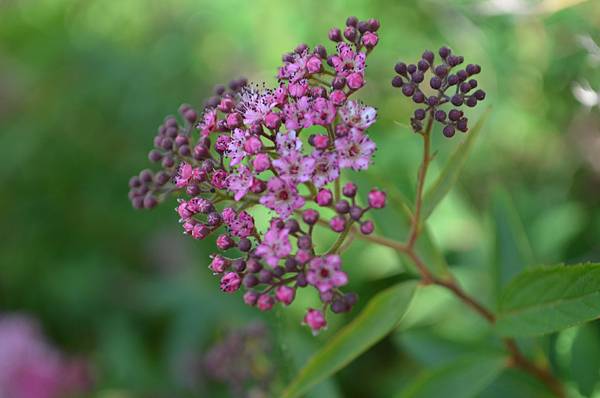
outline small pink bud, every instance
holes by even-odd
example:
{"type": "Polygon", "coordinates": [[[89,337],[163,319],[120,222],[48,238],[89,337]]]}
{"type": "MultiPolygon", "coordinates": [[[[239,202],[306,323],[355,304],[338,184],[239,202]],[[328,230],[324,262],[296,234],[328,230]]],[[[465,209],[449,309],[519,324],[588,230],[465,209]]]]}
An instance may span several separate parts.
{"type": "Polygon", "coordinates": [[[309,250],[298,250],[296,254],[295,259],[298,263],[303,264],[305,264],[309,262],[312,257],[312,256],[309,250]]]}
{"type": "Polygon", "coordinates": [[[234,292],[240,288],[241,282],[241,278],[237,273],[233,272],[229,272],[223,276],[220,283],[220,288],[225,292],[230,293],[234,292]]]}
{"type": "Polygon", "coordinates": [[[270,165],[270,159],[268,155],[263,153],[257,154],[254,160],[253,163],[254,170],[258,173],[259,173],[268,169],[269,169],[270,165]]]}
{"type": "Polygon", "coordinates": [[[230,236],[226,234],[221,234],[223,235],[219,235],[216,241],[216,243],[217,247],[221,250],[226,250],[234,246],[235,244],[233,240],[230,236]]]}
{"type": "Polygon", "coordinates": [[[194,239],[198,239],[200,240],[205,238],[210,232],[210,230],[206,225],[202,224],[196,224],[193,228],[191,232],[191,234],[194,239]]]}
{"type": "Polygon", "coordinates": [[[310,327],[314,334],[318,333],[318,331],[326,327],[327,323],[324,314],[319,310],[309,308],[304,318],[304,323],[310,327]]]}
{"type": "Polygon", "coordinates": [[[332,218],[330,222],[330,226],[333,231],[339,233],[340,233],[345,229],[346,223],[345,219],[341,216],[337,216],[333,218],[332,218]]]}
{"type": "Polygon", "coordinates": [[[368,199],[369,205],[371,208],[379,209],[385,207],[386,203],[386,193],[382,191],[380,191],[376,189],[372,189],[369,193],[368,195],[368,199]]]}
{"type": "Polygon", "coordinates": [[[240,114],[236,113],[231,113],[227,116],[226,121],[227,127],[231,129],[235,128],[240,126],[242,122],[242,117],[240,114]]]}
{"type": "Polygon", "coordinates": [[[322,67],[322,60],[317,56],[313,56],[306,62],[306,67],[309,73],[316,73],[321,71],[322,67]]]}
{"type": "Polygon", "coordinates": [[[276,289],[275,295],[276,299],[286,305],[290,305],[294,299],[295,297],[295,290],[292,288],[288,286],[281,286],[276,289]]]}
{"type": "Polygon", "coordinates": [[[370,220],[363,222],[360,226],[360,230],[363,234],[367,235],[371,234],[374,230],[374,225],[372,221],[370,220]]]}
{"type": "Polygon", "coordinates": [[[260,311],[266,311],[271,310],[274,304],[274,300],[273,297],[267,294],[261,294],[257,301],[257,305],[260,311]]]}
{"type": "Polygon", "coordinates": [[[257,301],[259,297],[259,293],[253,291],[249,291],[244,294],[243,299],[246,304],[252,306],[256,305],[257,301]]]}
{"type": "Polygon", "coordinates": [[[221,256],[217,255],[215,256],[214,256],[212,261],[209,267],[211,270],[217,273],[223,273],[225,270],[229,265],[229,261],[221,256]]]}
{"type": "Polygon", "coordinates": [[[348,87],[354,90],[356,90],[362,87],[364,83],[364,79],[361,73],[356,72],[351,74],[347,77],[347,81],[348,87]]]}
{"type": "Polygon", "coordinates": [[[231,98],[223,98],[219,104],[218,107],[219,110],[225,113],[230,113],[233,109],[235,104],[231,98]]]}
{"type": "Polygon", "coordinates": [[[362,40],[363,44],[369,49],[370,49],[376,46],[378,42],[378,38],[377,34],[371,32],[367,32],[363,35],[362,40]]]}
{"type": "Polygon", "coordinates": [[[321,189],[318,193],[316,199],[317,204],[321,206],[327,206],[331,204],[332,202],[333,196],[330,190],[326,189],[321,189]]]}
{"type": "Polygon", "coordinates": [[[346,100],[346,94],[341,90],[334,90],[330,95],[330,99],[334,105],[339,106],[343,104],[346,100]]]}
{"type": "Polygon", "coordinates": [[[329,144],[329,139],[327,136],[323,135],[315,135],[313,141],[313,145],[314,143],[315,148],[323,150],[324,149],[326,149],[329,144]]]}
{"type": "Polygon", "coordinates": [[[265,125],[270,129],[274,130],[278,130],[281,124],[281,119],[280,117],[277,113],[271,112],[265,116],[265,125]]]}
{"type": "Polygon", "coordinates": [[[251,136],[245,141],[244,145],[244,149],[247,153],[251,154],[255,154],[259,152],[262,147],[262,143],[260,139],[255,136],[251,136]]]}

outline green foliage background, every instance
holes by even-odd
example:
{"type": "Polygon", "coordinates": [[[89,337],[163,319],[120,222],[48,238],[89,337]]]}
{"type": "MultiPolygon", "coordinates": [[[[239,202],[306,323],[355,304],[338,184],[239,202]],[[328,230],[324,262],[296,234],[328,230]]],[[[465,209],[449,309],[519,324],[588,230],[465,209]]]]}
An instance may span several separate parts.
{"type": "MultiPolygon", "coordinates": [[[[217,281],[206,268],[212,242],[196,242],[181,235],[172,203],[147,213],[132,210],[127,199],[127,179],[145,166],[156,126],[182,102],[200,105],[215,84],[243,75],[253,80],[272,80],[281,55],[302,41],[312,45],[325,41],[329,27],[342,25],[347,15],[381,19],[380,44],[370,59],[363,100],[379,108],[379,121],[370,132],[380,147],[373,167],[359,178],[364,190],[372,184],[412,198],[420,156],[419,141],[406,126],[413,107],[389,85],[396,60],[416,60],[424,49],[447,44],[484,69],[479,84],[489,93],[485,102],[493,108],[454,189],[428,220],[431,244],[424,254],[447,262],[468,290],[495,308],[500,287],[526,266],[580,262],[600,259],[600,114],[598,108],[586,109],[571,95],[572,82],[586,80],[600,91],[600,67],[594,67],[576,37],[587,34],[600,43],[600,2],[587,0],[569,8],[566,0],[554,2],[559,7],[541,13],[482,15],[487,2],[467,0],[387,1],[300,1],[0,0],[0,312],[26,311],[40,318],[50,338],[67,351],[91,357],[98,378],[97,397],[228,396],[225,387],[201,380],[191,389],[181,375],[181,358],[188,352],[203,352],[226,331],[261,318],[269,323],[277,355],[272,357],[280,385],[288,381],[310,354],[356,314],[332,318],[330,330],[315,339],[299,324],[303,306],[314,298],[308,295],[290,309],[265,315],[244,306],[239,295],[220,294],[217,281]]],[[[445,292],[434,290],[416,302],[400,329],[311,393],[313,397],[394,397],[423,369],[442,366],[466,353],[476,354],[494,347],[491,329],[445,292]]],[[[597,322],[534,340],[520,340],[529,355],[541,362],[549,361],[574,396],[600,396],[600,326],[597,322]]],[[[393,251],[356,242],[344,262],[363,305],[375,292],[405,277],[405,265],[393,251]]],[[[535,397],[547,394],[535,381],[515,371],[506,371],[478,397],[535,397]]],[[[430,177],[434,178],[462,137],[447,140],[437,133],[432,144],[439,152],[430,177]]],[[[397,226],[403,213],[389,208],[377,221],[379,232],[403,239],[397,226]]],[[[470,117],[473,124],[483,108],[470,117]]]]}

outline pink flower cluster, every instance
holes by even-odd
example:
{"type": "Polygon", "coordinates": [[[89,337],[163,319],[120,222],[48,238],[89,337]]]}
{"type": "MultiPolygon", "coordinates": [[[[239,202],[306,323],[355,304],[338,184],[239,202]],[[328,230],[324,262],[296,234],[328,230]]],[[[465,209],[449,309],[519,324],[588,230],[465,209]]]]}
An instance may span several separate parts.
{"type": "Polygon", "coordinates": [[[37,324],[31,318],[21,315],[0,315],[0,397],[21,398],[59,398],[82,392],[89,388],[90,382],[86,364],[79,360],[68,360],[46,342],[37,324]]]}
{"type": "Polygon", "coordinates": [[[219,86],[201,114],[184,105],[179,109],[185,123],[181,126],[174,117],[168,117],[155,138],[155,148],[149,155],[150,160],[162,163],[164,169],[157,173],[145,170],[130,181],[130,197],[135,207],[151,208],[171,193],[186,194],[188,198],[180,197],[176,210],[185,233],[197,240],[217,232],[216,246],[222,253],[212,255],[211,270],[221,276],[221,290],[232,293],[244,285],[248,290],[243,297],[245,302],[266,312],[277,302],[288,305],[294,300],[298,287],[312,286],[320,293],[323,309],[309,309],[304,322],[315,332],[326,326],[325,312],[329,307],[334,312],[350,311],[357,295],[341,292],[340,288],[348,283],[348,276],[342,269],[339,244],[319,254],[312,240],[314,227],[319,222],[330,228],[342,240],[351,230],[369,235],[374,229],[372,221],[363,219],[368,210],[385,207],[385,193],[374,189],[369,193],[366,206],[361,207],[357,198],[357,186],[350,181],[341,188],[341,174],[344,169],[358,171],[368,169],[377,147],[366,131],[376,122],[376,109],[350,98],[366,84],[365,73],[367,57],[378,41],[379,22],[375,20],[359,21],[351,16],[344,30],[332,29],[328,37],[338,44],[330,56],[322,45],[311,48],[303,44],[283,56],[283,64],[278,70],[276,87],[250,86],[243,79],[232,82],[229,90],[219,86]],[[258,231],[252,214],[254,206],[263,206],[271,210],[272,218],[266,231],[258,231]],[[321,219],[321,211],[333,214],[330,220],[321,219]]]}

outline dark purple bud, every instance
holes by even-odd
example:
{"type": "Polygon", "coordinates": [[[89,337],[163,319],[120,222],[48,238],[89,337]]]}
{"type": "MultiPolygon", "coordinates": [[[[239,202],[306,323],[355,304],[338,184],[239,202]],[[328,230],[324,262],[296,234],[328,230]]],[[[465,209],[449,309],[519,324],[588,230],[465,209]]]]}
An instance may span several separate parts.
{"type": "Polygon", "coordinates": [[[251,288],[257,285],[259,282],[258,278],[253,274],[248,274],[244,277],[243,282],[244,286],[248,288],[251,288]]]}
{"type": "Polygon", "coordinates": [[[196,145],[194,148],[193,155],[194,159],[199,160],[205,159],[209,157],[210,155],[209,149],[207,147],[200,145],[196,145]]]}
{"type": "Polygon", "coordinates": [[[471,89],[477,88],[478,84],[477,80],[473,79],[472,79],[468,81],[468,85],[469,84],[471,89]]]}
{"type": "Polygon", "coordinates": [[[354,16],[349,16],[346,21],[346,26],[351,27],[356,27],[358,23],[358,18],[354,16]]]}
{"type": "Polygon", "coordinates": [[[173,116],[167,116],[164,121],[164,125],[167,127],[174,127],[176,128],[178,124],[176,118],[173,116]]]}
{"type": "Polygon", "coordinates": [[[147,209],[150,209],[155,207],[158,203],[158,202],[155,196],[151,195],[147,195],[143,200],[143,207],[147,209]]]}
{"type": "Polygon", "coordinates": [[[423,72],[419,71],[417,71],[411,74],[411,80],[415,83],[420,83],[424,80],[424,76],[423,72]]]}
{"type": "Polygon", "coordinates": [[[289,233],[293,234],[299,231],[300,229],[300,227],[297,220],[293,219],[288,219],[285,223],[285,228],[289,230],[289,233]]]}
{"type": "Polygon", "coordinates": [[[466,71],[464,70],[459,70],[456,74],[458,78],[461,82],[466,80],[468,77],[468,75],[466,71]]]}
{"type": "Polygon", "coordinates": [[[147,184],[153,181],[153,174],[151,170],[147,169],[145,169],[140,172],[139,177],[142,183],[147,184]]]}
{"type": "Polygon", "coordinates": [[[380,28],[380,24],[379,20],[375,19],[370,19],[368,20],[369,26],[369,30],[373,32],[375,32],[380,28]]]}
{"type": "Polygon", "coordinates": [[[424,72],[425,70],[426,72],[429,67],[429,63],[428,62],[424,60],[420,60],[417,65],[419,70],[420,71],[424,72]]]}
{"type": "Polygon", "coordinates": [[[247,270],[250,272],[254,273],[258,272],[262,269],[262,265],[261,264],[258,260],[254,258],[251,258],[247,260],[247,270]]]}
{"type": "Polygon", "coordinates": [[[464,82],[460,84],[459,88],[462,93],[466,93],[471,90],[471,87],[469,83],[465,82],[464,82]]]}
{"type": "Polygon", "coordinates": [[[372,221],[370,220],[368,220],[360,224],[360,230],[364,235],[368,235],[372,233],[374,230],[374,225],[372,221]]]}
{"type": "Polygon", "coordinates": [[[448,47],[441,47],[439,50],[439,55],[444,59],[450,55],[451,51],[448,47]]]}
{"type": "Polygon", "coordinates": [[[344,299],[349,306],[351,307],[355,305],[358,299],[358,295],[356,293],[350,292],[351,293],[347,293],[344,295],[344,299]]]}
{"type": "Polygon", "coordinates": [[[451,121],[458,121],[463,114],[463,112],[457,109],[452,109],[451,111],[450,109],[448,116],[451,121]]]}
{"type": "Polygon", "coordinates": [[[285,260],[285,270],[288,272],[293,272],[297,270],[297,262],[294,258],[290,257],[285,260]]]}
{"type": "Polygon", "coordinates": [[[313,209],[307,209],[302,213],[302,217],[304,222],[309,225],[313,225],[318,221],[319,217],[319,212],[313,209]]]}
{"type": "Polygon", "coordinates": [[[403,62],[398,62],[395,66],[394,68],[396,73],[400,74],[401,75],[405,75],[407,71],[407,67],[405,63],[403,62]]]}
{"type": "Polygon", "coordinates": [[[350,209],[350,216],[353,220],[357,221],[361,218],[363,213],[363,209],[357,206],[352,206],[350,209]]]}
{"type": "Polygon", "coordinates": [[[163,156],[158,150],[154,149],[155,150],[151,150],[148,155],[148,158],[150,161],[155,163],[161,161],[163,156]]]}
{"type": "Polygon", "coordinates": [[[369,29],[369,25],[368,21],[360,21],[357,26],[358,28],[358,30],[361,34],[367,32],[369,29]]]}
{"type": "Polygon", "coordinates": [[[327,52],[326,48],[322,45],[318,44],[320,45],[315,46],[314,51],[314,53],[318,55],[321,59],[326,59],[327,57],[327,52]]]}
{"type": "Polygon", "coordinates": [[[470,75],[474,75],[480,73],[481,69],[480,65],[468,64],[466,68],[466,72],[470,75]]]}
{"type": "Polygon", "coordinates": [[[220,84],[218,85],[217,85],[213,88],[213,92],[217,95],[220,96],[224,94],[226,89],[226,88],[224,85],[220,84]]]}
{"type": "Polygon", "coordinates": [[[484,100],[486,95],[485,91],[481,90],[478,90],[473,94],[476,99],[480,101],[484,100]]]}
{"type": "Polygon", "coordinates": [[[351,198],[355,196],[357,192],[357,188],[356,184],[350,182],[346,184],[345,184],[342,190],[343,195],[347,197],[351,198]]]}
{"type": "Polygon", "coordinates": [[[463,98],[461,95],[457,94],[451,98],[451,103],[456,106],[461,106],[463,103],[463,98]]]}
{"type": "Polygon", "coordinates": [[[342,41],[342,35],[340,29],[337,28],[333,28],[329,30],[328,36],[331,41],[338,42],[342,41]]]}
{"type": "Polygon", "coordinates": [[[442,122],[446,120],[446,112],[442,110],[437,110],[435,113],[435,119],[438,121],[442,122]]]}
{"type": "Polygon", "coordinates": [[[449,138],[455,135],[455,130],[454,126],[450,125],[448,125],[444,127],[443,132],[444,136],[448,137],[449,138]]]}
{"type": "Polygon", "coordinates": [[[305,275],[306,274],[300,273],[297,276],[296,281],[296,285],[299,287],[304,287],[308,285],[308,282],[305,275]]]}
{"type": "Polygon", "coordinates": [[[466,118],[461,118],[456,124],[457,129],[462,132],[467,132],[468,130],[468,119],[466,118]]]}
{"type": "Polygon", "coordinates": [[[341,214],[345,214],[349,212],[350,206],[347,200],[341,200],[336,203],[335,208],[336,211],[341,214]]]}
{"type": "Polygon", "coordinates": [[[284,268],[280,266],[276,266],[273,270],[272,272],[274,276],[279,277],[280,277],[285,274],[285,272],[284,268]]]}
{"type": "Polygon", "coordinates": [[[183,117],[191,124],[195,122],[197,120],[198,116],[197,112],[193,109],[190,108],[184,112],[183,117]]]}
{"type": "Polygon", "coordinates": [[[413,96],[412,99],[415,103],[423,103],[425,100],[425,95],[420,91],[416,91],[413,96]]]}
{"type": "Polygon", "coordinates": [[[340,76],[337,77],[332,80],[332,87],[337,90],[340,90],[344,88],[346,84],[346,80],[344,77],[340,76]]]}
{"type": "Polygon", "coordinates": [[[442,84],[442,79],[441,79],[437,76],[433,76],[430,81],[430,84],[431,88],[436,90],[441,88],[442,84]]]}
{"type": "Polygon", "coordinates": [[[344,36],[348,41],[353,42],[355,41],[357,34],[357,32],[355,28],[349,26],[344,29],[344,36]]]}
{"type": "Polygon", "coordinates": [[[427,50],[422,54],[422,58],[428,62],[429,64],[433,64],[434,58],[434,54],[432,51],[428,50],[427,50]]]}
{"type": "Polygon", "coordinates": [[[221,224],[222,220],[220,214],[217,212],[212,212],[207,215],[207,224],[211,226],[216,226],[221,224]]]}
{"type": "Polygon", "coordinates": [[[136,209],[141,209],[144,207],[143,204],[144,199],[143,198],[138,196],[139,197],[135,197],[131,200],[132,206],[136,209]]]}
{"type": "Polygon", "coordinates": [[[186,157],[191,155],[191,150],[189,146],[185,145],[184,145],[179,148],[178,153],[182,156],[186,157]]]}
{"type": "Polygon", "coordinates": [[[171,175],[165,171],[161,171],[155,175],[155,182],[160,186],[162,186],[166,184],[171,178],[171,175]]]}
{"type": "Polygon", "coordinates": [[[237,259],[233,260],[231,266],[233,271],[236,272],[242,272],[245,270],[246,266],[246,261],[240,258],[241,259],[237,259]]]}
{"type": "Polygon", "coordinates": [[[415,91],[415,89],[413,85],[411,84],[407,84],[402,86],[402,92],[405,96],[409,97],[413,95],[415,91]]]}
{"type": "Polygon", "coordinates": [[[331,305],[331,308],[332,312],[336,313],[340,313],[347,312],[349,308],[348,307],[346,302],[342,299],[334,299],[331,305]]]}
{"type": "Polygon", "coordinates": [[[258,274],[258,278],[259,282],[264,283],[269,283],[272,279],[272,272],[266,269],[262,269],[258,274]]]}
{"type": "Polygon", "coordinates": [[[414,111],[414,115],[415,119],[420,120],[424,120],[426,116],[426,111],[423,109],[417,109],[414,111]]]}
{"type": "Polygon", "coordinates": [[[298,45],[297,45],[294,51],[298,54],[301,54],[308,49],[308,48],[307,44],[303,43],[302,43],[298,45]]]}
{"type": "Polygon", "coordinates": [[[251,250],[252,246],[252,245],[251,241],[247,238],[241,238],[238,243],[238,249],[243,252],[247,252],[251,250]]]}
{"type": "Polygon", "coordinates": [[[465,102],[465,104],[469,107],[475,107],[477,104],[477,98],[476,100],[475,96],[470,96],[465,102]]]}
{"type": "Polygon", "coordinates": [[[454,55],[450,55],[449,57],[448,55],[446,62],[447,60],[448,66],[449,64],[452,68],[453,67],[459,64],[459,59],[458,57],[454,55]]]}
{"type": "Polygon", "coordinates": [[[407,67],[407,72],[411,74],[413,74],[417,69],[417,68],[415,64],[408,64],[407,67]]]}
{"type": "Polygon", "coordinates": [[[173,141],[171,138],[167,137],[166,137],[162,139],[161,144],[160,146],[164,149],[167,150],[171,150],[173,146],[173,141]]]}
{"type": "Polygon", "coordinates": [[[138,176],[134,176],[130,178],[129,183],[129,187],[134,188],[141,186],[141,182],[139,177],[138,176]]]}
{"type": "Polygon", "coordinates": [[[196,185],[188,185],[186,188],[186,193],[191,196],[197,196],[200,192],[200,188],[196,185]]]}
{"type": "Polygon", "coordinates": [[[432,107],[437,105],[439,101],[439,100],[437,96],[431,96],[427,98],[427,101],[428,105],[432,106],[432,107]]]}
{"type": "Polygon", "coordinates": [[[393,85],[391,86],[398,88],[403,86],[403,81],[401,76],[395,76],[392,80],[391,84],[393,85]]]}
{"type": "Polygon", "coordinates": [[[448,69],[447,67],[443,65],[436,66],[434,72],[438,77],[443,78],[447,75],[448,71],[448,69]]]}
{"type": "Polygon", "coordinates": [[[302,235],[304,236],[299,237],[297,241],[297,244],[299,249],[308,250],[312,248],[312,242],[310,236],[306,235],[302,235]]]}

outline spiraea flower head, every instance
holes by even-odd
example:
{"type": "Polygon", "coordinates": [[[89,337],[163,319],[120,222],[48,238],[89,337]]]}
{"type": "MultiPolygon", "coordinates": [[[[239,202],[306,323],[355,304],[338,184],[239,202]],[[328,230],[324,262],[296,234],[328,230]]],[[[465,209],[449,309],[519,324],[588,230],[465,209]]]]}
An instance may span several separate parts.
{"type": "Polygon", "coordinates": [[[130,179],[130,198],[135,208],[151,208],[173,195],[178,196],[176,212],[185,234],[197,240],[215,236],[216,253],[211,256],[210,270],[220,278],[220,288],[228,294],[245,288],[244,302],[266,312],[278,304],[290,305],[301,287],[316,289],[322,302],[322,308],[309,310],[305,322],[314,332],[325,328],[327,309],[337,312],[349,311],[354,303],[341,289],[348,283],[348,275],[343,269],[339,244],[326,251],[313,241],[313,229],[320,228],[318,221],[342,239],[350,232],[369,234],[373,232],[373,223],[365,217],[370,210],[383,207],[385,200],[372,201],[369,193],[368,206],[361,208],[357,184],[340,182],[344,168],[349,172],[365,170],[372,164],[376,146],[368,131],[377,120],[377,110],[354,97],[368,83],[365,75],[368,57],[379,42],[378,34],[379,22],[375,20],[360,21],[352,16],[343,31],[335,28],[328,35],[336,44],[330,51],[321,44],[311,48],[303,43],[282,56],[283,64],[278,68],[277,81],[270,83],[249,83],[244,79],[233,80],[227,87],[218,85],[200,112],[185,104],[179,109],[180,118],[169,116],[159,128],[149,158],[161,167],[160,171],[145,170],[130,179]],[[268,228],[258,229],[253,216],[254,209],[260,206],[268,210],[271,218],[268,228]]]}

